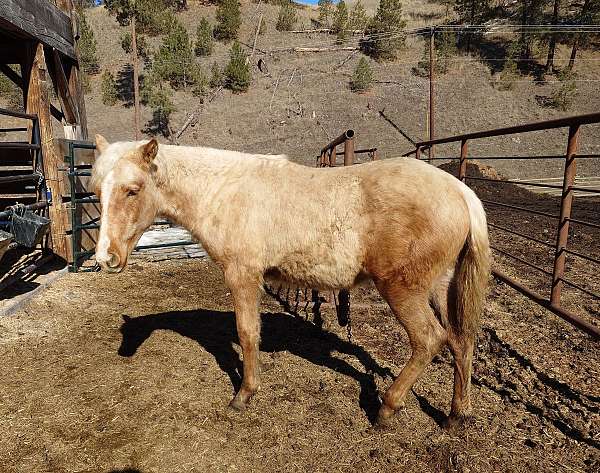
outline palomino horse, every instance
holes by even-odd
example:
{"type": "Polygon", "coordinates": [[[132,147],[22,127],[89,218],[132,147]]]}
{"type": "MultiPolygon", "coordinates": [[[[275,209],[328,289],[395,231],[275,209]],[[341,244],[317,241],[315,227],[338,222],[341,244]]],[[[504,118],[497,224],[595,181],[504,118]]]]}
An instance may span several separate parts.
{"type": "Polygon", "coordinates": [[[275,279],[306,287],[329,289],[349,288],[370,277],[408,334],[413,355],[384,396],[377,419],[384,424],[401,405],[410,388],[439,350],[447,344],[454,356],[454,390],[449,423],[462,420],[471,411],[470,384],[473,349],[490,270],[490,254],[485,213],[480,201],[466,185],[443,171],[413,158],[399,158],[348,167],[317,169],[294,164],[283,156],[255,155],[197,147],[159,146],[157,141],[108,143],[101,135],[95,138],[100,155],[94,165],[92,183],[102,205],[100,234],[95,258],[105,271],[121,272],[137,240],[159,215],[186,227],[221,268],[233,297],[239,341],[243,352],[243,382],[230,405],[242,410],[259,387],[259,350],[260,322],[258,306],[264,278],[275,279]]]}

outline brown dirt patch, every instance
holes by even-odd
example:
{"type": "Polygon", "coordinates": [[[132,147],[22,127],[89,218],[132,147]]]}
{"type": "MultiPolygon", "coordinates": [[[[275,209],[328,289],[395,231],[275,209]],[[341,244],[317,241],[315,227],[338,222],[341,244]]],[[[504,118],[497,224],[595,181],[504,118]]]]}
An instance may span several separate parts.
{"type": "Polygon", "coordinates": [[[393,425],[384,432],[372,430],[370,421],[377,409],[377,394],[390,384],[389,371],[397,374],[409,352],[405,334],[370,286],[352,292],[354,339],[348,344],[344,330],[338,327],[330,304],[323,304],[324,330],[315,327],[311,314],[288,315],[270,298],[263,298],[262,389],[246,413],[234,413],[225,408],[239,380],[239,355],[230,298],[219,270],[209,261],[134,263],[123,274],[84,273],[67,275],[13,317],[0,320],[0,375],[4,381],[0,396],[0,462],[5,472],[82,472],[137,471],[142,472],[205,471],[596,471],[600,463],[599,436],[598,346],[587,337],[502,286],[496,286],[487,309],[476,361],[474,394],[476,421],[465,432],[452,436],[438,426],[450,403],[451,369],[447,352],[438,357],[415,387],[393,425]]]}

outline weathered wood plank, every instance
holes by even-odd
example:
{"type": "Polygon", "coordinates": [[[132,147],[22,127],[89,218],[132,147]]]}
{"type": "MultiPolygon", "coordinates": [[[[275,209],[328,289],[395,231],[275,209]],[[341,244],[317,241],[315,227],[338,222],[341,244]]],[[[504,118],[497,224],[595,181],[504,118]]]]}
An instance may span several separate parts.
{"type": "Polygon", "coordinates": [[[47,0],[1,0],[0,5],[0,18],[31,37],[47,45],[56,49],[76,62],[78,57],[75,52],[71,18],[47,0]]]}
{"type": "Polygon", "coordinates": [[[61,59],[58,51],[54,50],[53,55],[54,78],[58,91],[58,96],[61,103],[65,118],[68,124],[79,124],[79,113],[76,105],[70,94],[69,85],[61,59]]]}
{"type": "Polygon", "coordinates": [[[63,157],[58,155],[53,144],[53,135],[47,84],[46,79],[46,64],[43,45],[38,43],[34,51],[34,59],[29,78],[29,90],[27,98],[27,113],[36,114],[39,121],[43,159],[44,174],[47,186],[51,193],[53,201],[49,209],[49,214],[51,221],[52,248],[55,253],[66,260],[68,256],[68,240],[66,236],[66,228],[68,221],[68,215],[62,200],[64,193],[64,188],[58,168],[63,165],[63,157]]]}

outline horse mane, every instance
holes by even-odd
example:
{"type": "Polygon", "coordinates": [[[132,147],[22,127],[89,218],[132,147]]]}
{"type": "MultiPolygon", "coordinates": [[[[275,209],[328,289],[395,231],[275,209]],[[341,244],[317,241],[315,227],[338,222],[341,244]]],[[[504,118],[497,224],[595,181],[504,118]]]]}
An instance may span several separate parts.
{"type": "MultiPolygon", "coordinates": [[[[182,159],[187,161],[196,160],[206,166],[213,168],[234,166],[252,162],[259,164],[280,164],[289,163],[289,158],[285,155],[255,154],[205,147],[182,146],[159,144],[157,159],[168,167],[170,162],[182,159]]],[[[138,147],[148,143],[148,140],[142,141],[117,142],[111,143],[104,153],[97,158],[94,165],[90,184],[92,189],[96,188],[119,160],[127,156],[138,147]]]]}

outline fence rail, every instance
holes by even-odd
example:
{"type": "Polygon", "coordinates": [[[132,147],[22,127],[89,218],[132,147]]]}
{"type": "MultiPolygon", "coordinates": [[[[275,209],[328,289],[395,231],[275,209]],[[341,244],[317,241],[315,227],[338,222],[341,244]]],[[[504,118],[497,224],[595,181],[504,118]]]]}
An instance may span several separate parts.
{"type": "MultiPolygon", "coordinates": [[[[468,180],[537,187],[561,190],[559,215],[494,200],[480,199],[487,205],[499,206],[509,210],[532,214],[549,218],[557,222],[555,241],[553,245],[517,231],[491,223],[490,227],[506,232],[535,243],[553,247],[555,251],[552,270],[547,270],[503,249],[493,248],[498,252],[550,277],[551,286],[549,299],[544,297],[526,285],[496,268],[493,271],[494,276],[510,285],[526,296],[596,339],[600,339],[600,328],[560,305],[562,292],[565,284],[595,299],[600,299],[598,294],[578,283],[565,278],[565,267],[567,254],[581,258],[593,264],[599,264],[598,260],[591,255],[568,249],[570,223],[578,224],[588,228],[600,229],[600,224],[584,220],[572,218],[571,214],[575,191],[581,191],[593,194],[600,193],[600,189],[575,185],[577,160],[599,158],[597,154],[578,155],[580,132],[582,126],[600,123],[600,112],[546,121],[453,136],[417,142],[414,149],[403,156],[414,156],[420,160],[422,152],[438,144],[460,143],[460,153],[458,159],[458,178],[464,182],[468,180]],[[468,149],[469,141],[515,134],[549,130],[568,127],[568,137],[565,155],[537,156],[523,156],[473,157],[469,155],[468,149]],[[565,163],[561,185],[549,184],[521,181],[501,180],[467,175],[467,162],[473,159],[563,159],[565,163]]],[[[429,160],[449,160],[457,157],[438,157],[429,160]]]]}

